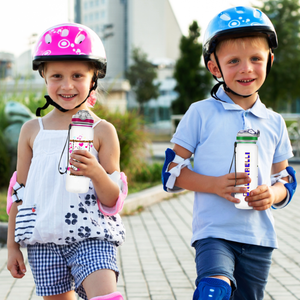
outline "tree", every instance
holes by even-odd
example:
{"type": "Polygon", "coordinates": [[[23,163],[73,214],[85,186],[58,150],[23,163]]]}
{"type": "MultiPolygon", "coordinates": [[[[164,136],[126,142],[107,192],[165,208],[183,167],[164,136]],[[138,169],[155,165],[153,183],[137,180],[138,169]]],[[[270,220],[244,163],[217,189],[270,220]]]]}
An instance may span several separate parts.
{"type": "Polygon", "coordinates": [[[262,87],[259,92],[262,102],[264,102],[267,107],[271,107],[275,110],[286,110],[286,104],[293,104],[300,95],[299,73],[300,57],[300,38],[299,34],[300,24],[300,6],[298,0],[271,0],[267,1],[263,1],[262,7],[258,8],[266,13],[274,25],[278,38],[278,48],[274,50],[274,63],[269,74],[266,82],[262,87]]]}
{"type": "Polygon", "coordinates": [[[137,102],[139,103],[141,113],[143,114],[144,104],[151,99],[157,99],[159,95],[159,84],[155,84],[153,80],[157,78],[156,68],[147,60],[147,54],[142,51],[141,49],[137,48],[133,48],[132,52],[132,56],[133,64],[129,68],[129,70],[124,74],[129,81],[131,85],[132,89],[135,93],[137,102]]]}
{"type": "Polygon", "coordinates": [[[197,22],[193,21],[189,28],[189,32],[188,36],[182,36],[180,43],[180,56],[175,65],[174,77],[177,82],[175,89],[179,95],[177,99],[172,104],[172,109],[174,114],[184,114],[190,105],[191,103],[204,99],[208,94],[211,88],[211,74],[207,71],[205,67],[200,64],[202,53],[202,44],[198,40],[200,36],[200,28],[197,22]]]}

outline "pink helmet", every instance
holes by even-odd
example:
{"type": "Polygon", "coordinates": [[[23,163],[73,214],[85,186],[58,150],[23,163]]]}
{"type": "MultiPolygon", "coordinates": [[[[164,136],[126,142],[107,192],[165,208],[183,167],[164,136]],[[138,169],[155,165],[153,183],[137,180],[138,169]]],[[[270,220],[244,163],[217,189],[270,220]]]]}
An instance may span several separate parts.
{"type": "Polygon", "coordinates": [[[107,61],[104,47],[98,35],[92,30],[84,25],[73,23],[64,23],[52,27],[46,30],[39,38],[33,53],[33,70],[38,70],[40,63],[52,61],[72,61],[76,60],[83,61],[90,61],[95,62],[99,71],[98,74],[98,78],[105,78],[107,61]]]}

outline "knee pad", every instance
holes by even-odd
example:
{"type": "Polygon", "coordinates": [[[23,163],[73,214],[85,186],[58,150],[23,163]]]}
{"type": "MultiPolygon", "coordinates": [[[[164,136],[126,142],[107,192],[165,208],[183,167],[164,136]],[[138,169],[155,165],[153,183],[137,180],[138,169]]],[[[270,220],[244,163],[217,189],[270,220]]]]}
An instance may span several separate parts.
{"type": "Polygon", "coordinates": [[[201,280],[196,289],[194,293],[193,300],[229,300],[231,295],[231,288],[229,284],[223,280],[216,278],[206,277],[201,280]]]}
{"type": "Polygon", "coordinates": [[[116,292],[112,293],[107,295],[95,297],[90,299],[91,300],[123,300],[123,298],[121,294],[122,293],[116,292]]]}

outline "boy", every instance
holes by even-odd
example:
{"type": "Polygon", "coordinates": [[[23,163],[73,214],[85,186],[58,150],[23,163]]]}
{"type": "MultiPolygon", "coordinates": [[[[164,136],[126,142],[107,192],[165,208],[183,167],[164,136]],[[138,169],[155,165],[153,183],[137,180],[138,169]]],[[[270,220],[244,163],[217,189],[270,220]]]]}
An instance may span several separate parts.
{"type": "Polygon", "coordinates": [[[209,24],[204,37],[204,57],[207,68],[219,83],[212,89],[212,97],[192,104],[181,121],[171,141],[175,144],[173,150],[167,148],[162,177],[165,191],[175,191],[183,188],[195,192],[192,246],[196,249],[197,287],[194,294],[194,300],[262,299],[270,268],[272,251],[278,246],[270,207],[284,207],[290,201],[296,186],[294,171],[288,164],[287,159],[293,156],[291,147],[284,121],[280,115],[266,108],[261,102],[257,92],[264,82],[271,68],[274,57],[272,50],[277,47],[277,39],[275,29],[267,16],[257,9],[246,7],[235,7],[221,12],[209,24]],[[234,203],[240,202],[233,194],[246,192],[246,186],[237,186],[248,184],[252,179],[245,173],[228,173],[234,149],[234,143],[239,130],[258,129],[261,134],[257,142],[259,159],[258,187],[250,192],[245,199],[252,209],[242,210],[235,207],[234,203]],[[194,153],[194,170],[190,168],[189,159],[194,153]],[[275,174],[274,179],[271,184],[270,174],[275,174]],[[293,183],[288,183],[291,176],[293,183]]]}

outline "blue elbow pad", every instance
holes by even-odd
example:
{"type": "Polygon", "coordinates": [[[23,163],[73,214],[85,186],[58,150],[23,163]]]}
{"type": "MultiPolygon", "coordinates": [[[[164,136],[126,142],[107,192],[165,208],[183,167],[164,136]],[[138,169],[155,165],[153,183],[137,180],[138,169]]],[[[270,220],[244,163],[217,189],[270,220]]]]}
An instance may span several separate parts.
{"type": "Polygon", "coordinates": [[[167,192],[178,192],[184,189],[175,186],[175,182],[177,177],[181,174],[181,169],[185,167],[190,166],[190,158],[186,159],[183,158],[177,155],[176,154],[172,149],[168,148],[165,152],[165,161],[163,167],[161,176],[163,187],[163,189],[167,192]],[[173,162],[177,164],[177,166],[176,166],[170,170],[168,170],[171,162],[173,162]]]}
{"type": "Polygon", "coordinates": [[[289,204],[296,190],[297,185],[296,174],[295,176],[296,172],[291,166],[288,166],[287,168],[280,172],[271,176],[271,183],[272,185],[276,183],[276,182],[280,182],[284,184],[284,185],[287,190],[287,196],[284,200],[279,203],[272,205],[273,210],[274,209],[283,208],[289,204]],[[289,182],[287,182],[281,179],[281,178],[289,176],[289,182]]]}

